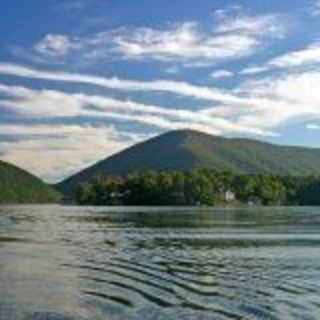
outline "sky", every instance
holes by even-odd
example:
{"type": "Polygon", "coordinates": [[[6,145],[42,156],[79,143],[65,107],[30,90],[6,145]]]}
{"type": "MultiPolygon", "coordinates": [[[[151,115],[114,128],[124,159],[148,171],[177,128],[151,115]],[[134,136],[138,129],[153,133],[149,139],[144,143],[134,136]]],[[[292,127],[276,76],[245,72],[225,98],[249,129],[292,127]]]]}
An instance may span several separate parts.
{"type": "Polygon", "coordinates": [[[189,128],[227,137],[245,137],[280,144],[320,147],[320,0],[314,0],[215,0],[27,0],[2,0],[0,6],[0,158],[24,168],[49,182],[56,182],[106,157],[138,142],[170,130],[189,128]]]}

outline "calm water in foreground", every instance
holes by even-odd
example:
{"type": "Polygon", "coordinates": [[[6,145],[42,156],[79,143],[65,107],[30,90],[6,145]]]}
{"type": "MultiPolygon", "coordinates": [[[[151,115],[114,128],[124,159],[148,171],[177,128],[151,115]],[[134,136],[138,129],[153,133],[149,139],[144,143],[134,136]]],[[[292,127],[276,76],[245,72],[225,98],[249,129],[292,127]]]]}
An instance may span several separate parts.
{"type": "Polygon", "coordinates": [[[320,319],[320,208],[272,208],[243,210],[132,208],[86,208],[51,206],[0,207],[0,320],[13,320],[132,319],[320,319]]]}

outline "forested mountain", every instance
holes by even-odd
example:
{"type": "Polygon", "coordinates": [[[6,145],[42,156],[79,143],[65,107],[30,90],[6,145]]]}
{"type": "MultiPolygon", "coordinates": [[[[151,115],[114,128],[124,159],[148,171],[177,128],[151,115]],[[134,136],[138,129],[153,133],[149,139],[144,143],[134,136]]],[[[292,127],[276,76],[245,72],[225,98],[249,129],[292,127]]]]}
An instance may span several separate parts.
{"type": "Polygon", "coordinates": [[[178,171],[183,171],[201,168],[213,169],[217,172],[229,171],[250,174],[268,174],[301,176],[312,175],[320,175],[320,149],[305,148],[301,147],[279,146],[255,140],[245,139],[232,139],[215,136],[192,130],[179,130],[166,133],[136,145],[97,163],[58,184],[57,188],[69,197],[73,197],[77,186],[81,182],[85,181],[96,175],[117,174],[127,174],[133,172],[144,172],[148,170],[161,171],[173,170],[178,171]]]}
{"type": "Polygon", "coordinates": [[[4,204],[15,203],[55,203],[61,201],[61,195],[54,189],[43,182],[38,178],[27,172],[13,165],[0,160],[0,203],[6,203],[4,204]]]}

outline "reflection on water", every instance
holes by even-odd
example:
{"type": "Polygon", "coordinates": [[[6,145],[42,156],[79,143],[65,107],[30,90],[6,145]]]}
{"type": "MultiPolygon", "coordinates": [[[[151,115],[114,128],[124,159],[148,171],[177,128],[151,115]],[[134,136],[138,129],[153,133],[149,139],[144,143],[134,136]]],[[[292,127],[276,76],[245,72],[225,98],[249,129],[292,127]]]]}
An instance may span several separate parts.
{"type": "Polygon", "coordinates": [[[226,210],[178,208],[88,208],[49,206],[0,207],[0,320],[7,320],[140,319],[320,319],[320,208],[278,208],[226,210]]]}

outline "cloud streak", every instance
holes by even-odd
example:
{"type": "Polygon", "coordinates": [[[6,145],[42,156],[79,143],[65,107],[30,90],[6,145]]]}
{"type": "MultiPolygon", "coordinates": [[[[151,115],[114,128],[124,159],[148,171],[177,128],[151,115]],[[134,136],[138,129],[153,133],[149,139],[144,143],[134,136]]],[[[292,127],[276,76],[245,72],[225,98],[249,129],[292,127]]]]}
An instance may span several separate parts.
{"type": "Polygon", "coordinates": [[[149,60],[161,62],[175,63],[181,66],[192,67],[215,64],[221,61],[237,59],[251,55],[266,45],[269,40],[281,38],[285,33],[286,27],[284,18],[273,14],[251,16],[239,13],[228,14],[224,13],[214,17],[211,28],[207,29],[203,28],[202,23],[197,21],[184,21],[162,27],[144,27],[128,28],[124,27],[102,31],[90,35],[79,37],[63,34],[48,34],[37,42],[29,52],[28,56],[38,61],[48,58],[52,62],[54,57],[59,64],[63,59],[67,62],[71,56],[73,63],[78,59],[82,63],[110,60],[134,60],[145,61],[149,60]]]}
{"type": "Polygon", "coordinates": [[[275,57],[268,61],[264,64],[260,66],[253,66],[243,69],[240,74],[245,75],[249,75],[260,74],[258,73],[279,69],[288,69],[288,70],[296,68],[307,68],[311,66],[315,66],[320,65],[320,42],[315,42],[304,48],[290,51],[283,54],[275,57]]]}
{"type": "Polygon", "coordinates": [[[216,70],[211,73],[210,76],[211,78],[215,79],[226,78],[233,77],[234,75],[234,73],[228,70],[220,69],[221,70],[216,70]]]}
{"type": "Polygon", "coordinates": [[[75,117],[79,116],[88,117],[109,118],[127,122],[136,122],[155,126],[162,129],[171,129],[191,128],[208,132],[214,134],[219,134],[231,132],[246,133],[261,135],[272,134],[254,127],[244,127],[240,124],[236,124],[222,117],[212,117],[208,114],[184,109],[179,109],[168,106],[162,106],[150,105],[127,100],[121,100],[110,98],[105,96],[89,95],[81,93],[74,93],[72,94],[59,91],[49,90],[34,90],[23,87],[0,85],[0,94],[4,95],[4,99],[0,100],[0,105],[7,107],[25,117],[38,118],[63,117],[75,117]]]}
{"type": "Polygon", "coordinates": [[[283,55],[275,58],[271,60],[268,64],[270,67],[281,68],[287,68],[300,66],[305,65],[316,64],[314,63],[320,64],[320,43],[315,43],[303,49],[290,52],[283,55]]]}
{"type": "Polygon", "coordinates": [[[112,78],[101,77],[92,75],[57,71],[40,70],[19,65],[6,63],[0,63],[0,74],[26,78],[74,83],[85,84],[102,87],[103,88],[121,90],[126,92],[131,91],[165,92],[192,98],[206,100],[215,102],[234,103],[239,103],[244,101],[233,94],[228,93],[223,90],[210,87],[200,86],[194,85],[186,82],[165,80],[144,81],[126,80],[114,77],[112,78]]]}

